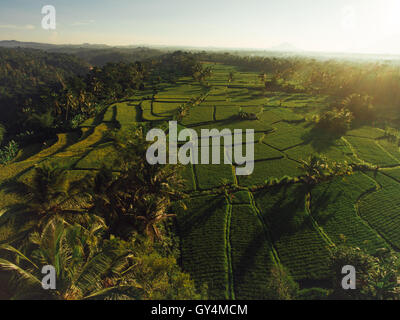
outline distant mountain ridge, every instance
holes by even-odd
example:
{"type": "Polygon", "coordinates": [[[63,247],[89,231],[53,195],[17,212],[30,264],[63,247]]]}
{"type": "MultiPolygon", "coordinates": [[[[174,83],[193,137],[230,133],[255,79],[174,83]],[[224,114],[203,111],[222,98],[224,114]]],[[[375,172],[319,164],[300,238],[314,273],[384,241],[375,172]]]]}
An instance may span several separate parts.
{"type": "Polygon", "coordinates": [[[86,43],[77,45],[68,44],[64,44],[60,45],[44,43],[32,42],[24,42],[13,40],[1,40],[0,43],[0,47],[13,48],[19,47],[23,48],[38,49],[46,50],[60,48],[60,47],[79,48],[98,49],[102,49],[111,48],[110,46],[103,44],[90,44],[86,43]]]}
{"type": "MultiPolygon", "coordinates": [[[[235,50],[245,50],[243,51],[253,50],[253,49],[243,48],[234,48],[212,47],[195,47],[191,46],[153,45],[147,45],[145,46],[141,45],[111,46],[103,44],[91,44],[87,43],[79,44],[53,44],[33,42],[25,42],[13,40],[0,40],[0,47],[15,48],[17,47],[26,48],[48,50],[54,49],[65,48],[76,49],[80,48],[91,49],[110,49],[114,48],[123,49],[131,49],[140,47],[153,48],[163,50],[209,50],[213,51],[226,50],[230,51],[235,50]]],[[[265,51],[294,52],[304,51],[300,49],[289,43],[286,42],[279,45],[270,48],[264,49],[265,51]]],[[[261,49],[254,49],[255,50],[263,50],[261,49]]]]}

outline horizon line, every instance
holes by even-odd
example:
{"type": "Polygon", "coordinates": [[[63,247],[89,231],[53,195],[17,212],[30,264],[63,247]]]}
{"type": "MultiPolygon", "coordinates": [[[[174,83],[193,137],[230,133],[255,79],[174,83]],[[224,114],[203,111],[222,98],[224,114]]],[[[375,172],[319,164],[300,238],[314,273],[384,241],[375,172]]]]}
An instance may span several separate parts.
{"type": "Polygon", "coordinates": [[[147,43],[129,44],[122,44],[114,45],[103,43],[93,43],[89,42],[75,43],[56,43],[46,42],[28,41],[24,41],[13,39],[0,39],[0,42],[11,42],[28,43],[42,45],[47,45],[63,47],[64,46],[102,46],[112,48],[126,48],[131,47],[138,48],[142,47],[153,48],[151,47],[160,48],[170,48],[203,49],[225,50],[232,51],[263,51],[281,53],[289,53],[302,55],[313,54],[327,54],[350,55],[357,55],[372,56],[376,55],[383,56],[400,56],[400,52],[396,53],[369,52],[343,51],[306,50],[294,47],[293,45],[294,50],[279,50],[278,47],[285,45],[293,46],[289,43],[283,42],[279,45],[268,47],[223,47],[208,45],[209,46],[174,44],[151,44],[147,43]]]}

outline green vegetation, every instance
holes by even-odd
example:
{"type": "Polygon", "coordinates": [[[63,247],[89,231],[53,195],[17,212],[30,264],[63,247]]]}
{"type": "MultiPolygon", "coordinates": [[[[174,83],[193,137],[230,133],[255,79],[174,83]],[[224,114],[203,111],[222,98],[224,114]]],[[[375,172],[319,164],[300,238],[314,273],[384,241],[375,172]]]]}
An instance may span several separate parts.
{"type": "Polygon", "coordinates": [[[375,178],[378,185],[375,191],[368,194],[362,198],[359,204],[359,209],[361,217],[367,221],[370,226],[379,232],[380,235],[396,248],[400,248],[400,238],[397,231],[400,216],[398,215],[399,205],[397,201],[396,201],[398,189],[398,182],[390,177],[380,173],[373,177],[375,178]]]}
{"type": "MultiPolygon", "coordinates": [[[[230,54],[177,52],[171,53],[144,52],[140,63],[120,52],[112,63],[101,63],[113,57],[79,53],[100,62],[88,70],[87,64],[70,55],[50,54],[49,62],[43,61],[44,53],[17,49],[0,53],[0,91],[6,93],[8,105],[18,105],[22,113],[0,128],[0,262],[0,297],[15,298],[96,299],[325,299],[333,298],[398,299],[398,289],[393,280],[397,273],[394,252],[400,250],[398,203],[400,159],[398,125],[385,112],[396,115],[398,102],[392,64],[372,65],[333,61],[325,63],[305,58],[238,57],[230,54]],[[234,164],[148,165],[145,155],[149,142],[145,141],[147,130],[156,127],[167,131],[169,119],[178,121],[179,130],[190,127],[200,133],[202,129],[254,129],[254,173],[248,176],[236,176],[234,164]],[[361,264],[362,289],[349,295],[341,291],[339,265],[361,264]],[[44,293],[38,286],[42,263],[56,265],[60,287],[52,293],[44,293]],[[12,91],[5,80],[13,60],[21,61],[11,76],[16,87],[23,82],[27,90],[12,91]],[[45,69],[32,79],[31,58],[45,69]],[[54,75],[45,81],[48,72],[54,75]],[[374,74],[365,79],[361,75],[374,74]]],[[[222,146],[219,151],[222,161],[228,150],[222,146]]]]}
{"type": "Polygon", "coordinates": [[[264,221],[270,233],[273,244],[277,251],[280,261],[297,280],[306,279],[323,279],[328,276],[327,263],[329,247],[332,244],[319,229],[313,220],[306,207],[306,201],[307,189],[302,185],[296,185],[291,187],[281,186],[274,187],[270,190],[260,191],[255,194],[255,199],[264,221]]]}
{"type": "Polygon", "coordinates": [[[399,267],[398,254],[391,254],[389,250],[378,250],[372,254],[368,254],[359,248],[343,247],[339,247],[332,252],[330,263],[330,267],[333,277],[333,291],[331,295],[332,299],[349,300],[399,300],[400,286],[398,281],[399,273],[399,267]],[[353,266],[357,269],[356,289],[345,291],[339,288],[336,278],[339,275],[344,264],[348,264],[353,266]]]}
{"type": "Polygon", "coordinates": [[[234,205],[230,214],[229,229],[229,246],[230,250],[233,278],[232,284],[234,288],[235,298],[241,300],[250,299],[267,299],[269,293],[267,284],[269,276],[270,270],[276,263],[273,254],[271,246],[266,236],[263,225],[252,206],[246,205],[234,205]]]}
{"type": "Polygon", "coordinates": [[[182,247],[181,252],[183,269],[193,275],[198,284],[207,284],[208,288],[208,296],[212,299],[228,299],[232,297],[231,294],[229,274],[231,274],[230,267],[230,260],[228,255],[227,232],[228,225],[227,220],[229,207],[223,197],[213,196],[194,198],[188,203],[187,210],[180,209],[181,213],[178,213],[178,226],[182,247]]]}
{"type": "Polygon", "coordinates": [[[376,188],[375,182],[363,174],[357,173],[352,176],[343,178],[339,177],[331,181],[322,183],[314,188],[311,193],[311,212],[313,217],[331,240],[338,245],[345,244],[355,247],[359,247],[371,252],[379,248],[386,247],[386,243],[379,235],[376,231],[376,228],[372,229],[366,222],[364,217],[361,213],[361,203],[364,201],[366,192],[370,192],[376,188]]]}
{"type": "Polygon", "coordinates": [[[18,145],[14,140],[13,140],[9,142],[9,144],[0,149],[0,164],[6,164],[13,160],[16,156],[17,155],[19,146],[18,145]]]}

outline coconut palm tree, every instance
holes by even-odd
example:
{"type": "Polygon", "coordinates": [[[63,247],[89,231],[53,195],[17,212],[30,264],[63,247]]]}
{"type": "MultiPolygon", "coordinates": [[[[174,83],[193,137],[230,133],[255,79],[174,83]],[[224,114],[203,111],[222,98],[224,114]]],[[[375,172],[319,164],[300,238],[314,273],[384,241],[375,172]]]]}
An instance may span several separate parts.
{"type": "Polygon", "coordinates": [[[10,181],[4,185],[6,192],[12,193],[23,199],[23,204],[9,207],[7,212],[22,225],[25,225],[24,230],[29,233],[33,230],[39,230],[51,220],[60,216],[70,223],[78,222],[85,226],[102,221],[99,217],[87,214],[91,201],[90,194],[85,191],[89,182],[88,176],[76,182],[68,182],[66,168],[44,166],[35,168],[35,171],[32,180],[28,182],[16,181],[10,181]]]}
{"type": "Polygon", "coordinates": [[[133,229],[138,229],[142,231],[152,239],[156,239],[160,240],[162,236],[158,228],[158,224],[163,221],[174,216],[174,214],[167,212],[170,206],[172,201],[179,201],[183,196],[182,192],[177,191],[182,182],[177,173],[179,169],[168,166],[149,165],[144,157],[144,161],[138,159],[136,162],[132,163],[117,175],[113,175],[110,169],[102,168],[98,173],[94,179],[91,191],[94,205],[90,211],[104,218],[109,228],[109,232],[126,238],[133,229]]]}
{"type": "Polygon", "coordinates": [[[133,266],[131,262],[133,255],[115,239],[103,241],[97,235],[104,226],[93,224],[90,230],[76,224],[72,226],[60,218],[49,222],[40,233],[36,232],[31,235],[30,240],[34,250],[27,256],[15,248],[9,245],[1,245],[0,249],[3,253],[0,262],[0,270],[9,274],[7,286],[12,299],[53,299],[70,300],[93,299],[116,298],[121,299],[125,298],[136,299],[140,298],[143,292],[142,288],[135,282],[125,276],[133,266]],[[54,267],[56,272],[56,290],[43,290],[41,283],[42,276],[41,267],[45,265],[50,265],[54,267]]]}
{"type": "Polygon", "coordinates": [[[125,238],[133,231],[142,231],[152,238],[162,239],[158,227],[159,223],[164,220],[173,216],[168,210],[172,202],[180,202],[185,195],[180,191],[183,182],[179,175],[179,166],[165,165],[150,165],[145,158],[149,142],[145,141],[143,128],[138,128],[133,131],[119,131],[113,139],[120,156],[118,165],[121,169],[117,174],[113,174],[110,168],[102,168],[93,179],[91,188],[86,188],[90,193],[93,200],[93,205],[90,211],[104,218],[111,232],[125,238]]]}
{"type": "Polygon", "coordinates": [[[327,170],[329,166],[328,166],[326,158],[316,155],[310,155],[308,159],[306,160],[300,160],[301,164],[301,168],[305,171],[305,178],[307,183],[313,184],[317,182],[325,177],[326,170],[327,170]]]}
{"type": "Polygon", "coordinates": [[[65,107],[66,105],[66,111],[65,120],[68,121],[70,110],[75,110],[79,104],[78,100],[74,94],[71,90],[68,90],[66,94],[66,102],[65,107]]]}

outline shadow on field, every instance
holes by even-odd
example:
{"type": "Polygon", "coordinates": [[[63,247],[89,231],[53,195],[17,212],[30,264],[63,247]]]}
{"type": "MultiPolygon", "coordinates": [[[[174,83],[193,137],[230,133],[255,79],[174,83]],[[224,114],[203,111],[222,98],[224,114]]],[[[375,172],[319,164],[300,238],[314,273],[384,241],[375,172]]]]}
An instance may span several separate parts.
{"type": "Polygon", "coordinates": [[[306,187],[303,185],[294,186],[284,185],[285,186],[277,187],[272,189],[272,195],[280,193],[278,198],[268,212],[264,213],[264,218],[269,225],[271,230],[272,236],[274,242],[279,241],[282,236],[293,234],[309,227],[309,221],[308,216],[303,208],[305,208],[305,198],[307,191],[306,187]]]}
{"type": "MultiPolygon", "coordinates": [[[[335,145],[335,143],[341,136],[326,132],[326,131],[321,129],[314,126],[314,127],[303,135],[302,134],[301,138],[306,144],[310,143],[314,150],[319,153],[322,153],[327,150],[331,147],[335,145]]],[[[305,126],[307,128],[309,127],[314,125],[310,123],[305,126]]]]}
{"type": "MultiPolygon", "coordinates": [[[[257,297],[254,296],[254,298],[262,299],[266,299],[268,295],[267,286],[259,279],[255,279],[254,268],[260,263],[259,258],[259,254],[267,255],[267,252],[260,251],[265,248],[262,244],[263,242],[267,241],[264,232],[260,232],[255,236],[247,246],[240,258],[236,263],[232,260],[233,274],[233,278],[235,294],[237,297],[245,292],[240,292],[241,287],[245,287],[247,283],[252,283],[252,292],[257,293],[257,297]]],[[[268,272],[266,269],[266,273],[268,272]]]]}
{"type": "Polygon", "coordinates": [[[218,195],[210,201],[206,203],[208,207],[204,208],[204,202],[201,208],[189,208],[192,209],[199,209],[192,212],[197,212],[194,214],[186,215],[177,220],[180,222],[178,223],[179,233],[181,236],[186,236],[191,233],[193,229],[197,228],[197,227],[205,224],[208,220],[214,213],[215,209],[226,205],[226,201],[224,197],[218,195]]]}
{"type": "MultiPolygon", "coordinates": [[[[327,205],[335,203],[345,194],[341,190],[338,194],[332,187],[332,181],[330,181],[324,184],[325,190],[317,197],[312,194],[311,209],[311,214],[317,221],[321,226],[328,222],[335,215],[335,211],[329,214],[326,213],[327,205]]],[[[319,186],[320,189],[323,186],[319,186]]]]}

